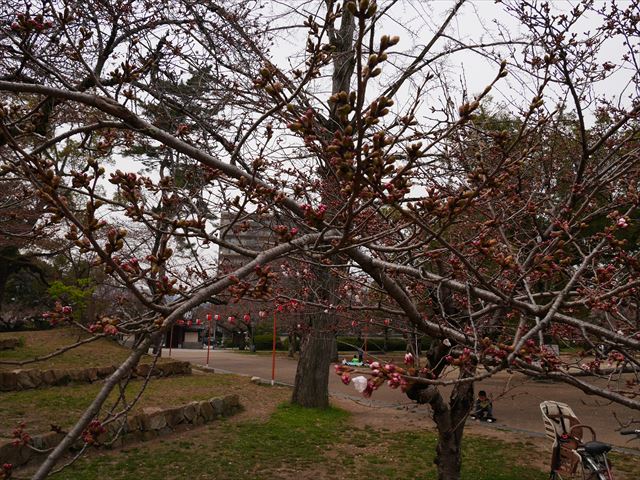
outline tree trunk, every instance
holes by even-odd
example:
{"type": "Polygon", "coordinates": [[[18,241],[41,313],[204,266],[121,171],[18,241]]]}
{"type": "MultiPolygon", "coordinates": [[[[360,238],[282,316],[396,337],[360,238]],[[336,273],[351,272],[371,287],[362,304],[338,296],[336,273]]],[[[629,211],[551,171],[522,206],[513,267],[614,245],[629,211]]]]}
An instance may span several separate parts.
{"type": "Polygon", "coordinates": [[[324,326],[329,322],[326,314],[318,313],[313,320],[313,324],[310,333],[301,346],[301,351],[296,373],[294,389],[292,397],[292,403],[311,408],[325,408],[329,406],[328,395],[328,384],[329,368],[332,350],[332,345],[336,342],[333,333],[324,326]]]}
{"type": "Polygon", "coordinates": [[[474,391],[472,382],[465,384],[459,384],[455,386],[450,399],[450,406],[446,414],[447,418],[440,421],[436,420],[439,435],[438,442],[436,449],[436,457],[434,462],[437,466],[438,476],[438,480],[459,480],[461,471],[461,453],[462,441],[465,424],[466,419],[472,407],[474,399],[474,391]]]}
{"type": "MultiPolygon", "coordinates": [[[[328,386],[329,366],[332,358],[337,357],[336,339],[332,327],[335,321],[332,314],[319,311],[312,315],[310,335],[302,342],[300,357],[297,368],[292,403],[307,407],[317,407],[324,408],[328,406],[328,386]]],[[[355,65],[353,46],[353,38],[355,30],[354,15],[345,7],[342,12],[340,29],[336,30],[332,24],[329,28],[329,37],[334,48],[333,57],[332,94],[350,91],[350,85],[355,65]]],[[[313,269],[316,279],[314,302],[327,305],[340,303],[337,294],[338,281],[327,268],[318,267],[313,269]]],[[[331,200],[341,198],[340,188],[330,174],[330,165],[324,165],[318,173],[326,182],[326,189],[322,194],[323,203],[330,206],[325,216],[329,217],[336,212],[331,200]]],[[[325,128],[331,132],[340,124],[335,108],[333,108],[325,128]]]]}
{"type": "MultiPolygon", "coordinates": [[[[438,480],[461,480],[461,446],[466,419],[473,405],[474,397],[474,387],[472,382],[455,385],[447,405],[438,389],[434,386],[416,385],[407,392],[408,397],[420,403],[427,403],[431,406],[433,419],[435,421],[438,433],[438,440],[434,462],[437,466],[438,480]]],[[[459,378],[465,378],[473,374],[473,367],[461,374],[459,378]]]]}

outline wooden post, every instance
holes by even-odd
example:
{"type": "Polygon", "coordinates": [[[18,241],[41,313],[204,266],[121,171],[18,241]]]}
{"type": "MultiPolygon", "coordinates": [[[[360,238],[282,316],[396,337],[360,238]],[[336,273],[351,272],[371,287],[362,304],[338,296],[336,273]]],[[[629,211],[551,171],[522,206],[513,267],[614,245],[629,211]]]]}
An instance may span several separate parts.
{"type": "Polygon", "coordinates": [[[174,325],[171,326],[170,337],[169,353],[169,357],[171,357],[173,339],[173,335],[174,325]]]}

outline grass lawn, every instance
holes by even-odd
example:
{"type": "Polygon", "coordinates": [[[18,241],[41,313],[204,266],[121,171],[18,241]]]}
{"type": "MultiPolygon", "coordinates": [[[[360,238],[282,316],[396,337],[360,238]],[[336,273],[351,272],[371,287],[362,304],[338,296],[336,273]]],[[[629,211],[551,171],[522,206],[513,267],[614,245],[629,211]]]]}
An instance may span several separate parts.
{"type": "MultiPolygon", "coordinates": [[[[51,478],[62,480],[107,478],[111,480],[218,479],[293,479],[298,480],[345,479],[435,479],[434,454],[437,436],[429,429],[392,431],[384,427],[354,426],[349,412],[335,408],[324,410],[308,410],[285,404],[291,392],[288,388],[253,385],[246,377],[212,374],[195,375],[154,380],[136,409],[152,406],[168,406],[230,393],[238,393],[246,410],[236,416],[169,436],[115,450],[95,450],[72,466],[51,478]]],[[[544,480],[548,477],[542,468],[549,453],[526,439],[516,442],[465,435],[463,456],[463,480],[544,480]]],[[[31,421],[27,428],[35,433],[38,426],[47,427],[49,422],[69,425],[91,398],[98,385],[83,385],[4,394],[0,403],[0,425],[4,425],[20,408],[31,421]]],[[[637,457],[613,455],[616,467],[627,475],[616,476],[617,480],[635,479],[637,457]]],[[[20,477],[27,477],[33,467],[15,473],[20,477]]]]}
{"type": "MultiPolygon", "coordinates": [[[[0,364],[0,370],[27,369],[39,368],[44,369],[106,366],[120,363],[129,356],[130,350],[105,337],[78,347],[43,362],[30,363],[23,366],[0,364]]],[[[7,337],[16,337],[23,340],[23,345],[11,350],[0,351],[0,360],[28,360],[51,353],[62,347],[70,345],[81,339],[87,339],[90,335],[77,328],[63,327],[49,330],[37,331],[5,332],[0,333],[0,338],[7,337]]]]}
{"type": "MultiPolygon", "coordinates": [[[[226,421],[181,434],[173,438],[143,444],[117,452],[102,453],[83,460],[52,478],[86,480],[102,477],[118,480],[144,478],[148,480],[177,479],[313,479],[399,479],[435,478],[433,459],[436,437],[431,432],[386,432],[369,428],[355,429],[349,425],[349,413],[334,408],[323,411],[307,410],[289,405],[280,405],[266,422],[252,420],[241,423],[226,421]]],[[[485,439],[468,437],[465,442],[463,478],[477,480],[541,480],[546,478],[545,473],[526,464],[526,447],[485,439]]]]}
{"type": "MultiPolygon", "coordinates": [[[[93,384],[82,384],[12,392],[0,393],[0,437],[10,437],[12,430],[23,421],[31,434],[45,433],[50,430],[50,425],[55,424],[64,428],[70,427],[90,403],[102,386],[101,381],[93,384]]],[[[253,396],[258,387],[250,383],[248,378],[228,375],[213,375],[196,372],[192,375],[178,376],[151,379],[143,396],[133,409],[134,413],[146,407],[158,407],[165,408],[185,404],[195,400],[203,400],[218,396],[235,393],[241,394],[241,401],[246,402],[248,398],[253,396]]],[[[136,395],[143,383],[141,380],[133,380],[127,387],[126,398],[130,400],[136,395]]],[[[105,406],[105,412],[117,397],[117,393],[113,391],[105,406]]]]}
{"type": "MultiPolygon", "coordinates": [[[[221,479],[279,479],[312,480],[335,479],[435,479],[434,457],[436,436],[428,427],[412,430],[410,418],[404,423],[387,428],[385,413],[380,413],[382,421],[373,426],[356,421],[356,415],[333,407],[323,411],[302,409],[284,403],[290,398],[291,389],[252,384],[247,377],[205,373],[194,370],[194,375],[152,379],[134,412],[150,407],[170,407],[232,393],[238,394],[245,410],[233,417],[165,437],[115,450],[95,450],[72,466],[51,478],[75,480],[106,478],[110,480],[221,479]]],[[[100,390],[101,382],[43,389],[0,393],[0,437],[7,437],[17,424],[24,421],[30,434],[46,433],[52,423],[68,429],[100,390]]],[[[496,439],[469,435],[463,441],[463,478],[471,480],[544,480],[549,477],[543,470],[550,453],[538,444],[517,434],[507,434],[496,439]]],[[[36,366],[41,368],[107,365],[121,361],[129,351],[109,340],[102,340],[36,366]]],[[[25,337],[25,345],[17,350],[2,352],[1,358],[24,358],[49,352],[78,338],[77,333],[69,329],[0,335],[25,337]]],[[[611,454],[617,470],[616,480],[637,479],[638,457],[611,454]]],[[[126,395],[130,401],[137,393],[143,381],[133,380],[127,388],[126,395]]],[[[16,477],[26,478],[35,466],[16,471],[16,477]]],[[[106,412],[117,396],[113,394],[104,407],[106,412]]]]}

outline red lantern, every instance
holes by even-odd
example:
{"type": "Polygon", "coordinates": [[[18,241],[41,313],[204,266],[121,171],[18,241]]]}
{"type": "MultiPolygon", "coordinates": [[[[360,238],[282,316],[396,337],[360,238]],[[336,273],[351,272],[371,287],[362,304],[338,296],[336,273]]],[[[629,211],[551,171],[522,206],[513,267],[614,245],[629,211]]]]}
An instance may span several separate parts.
{"type": "Polygon", "coordinates": [[[214,320],[217,322],[221,320],[221,316],[218,314],[217,314],[214,316],[214,320]]]}
{"type": "Polygon", "coordinates": [[[192,320],[188,320],[187,322],[187,326],[190,327],[191,327],[193,323],[192,320]]]}
{"type": "Polygon", "coordinates": [[[278,312],[282,312],[284,308],[283,305],[277,305],[277,310],[278,312]]]}
{"type": "Polygon", "coordinates": [[[391,325],[390,324],[390,320],[389,319],[385,319],[384,321],[384,325],[387,326],[391,325]]]}
{"type": "Polygon", "coordinates": [[[181,319],[177,321],[177,324],[181,326],[184,325],[185,321],[182,319],[181,319]]]}
{"type": "Polygon", "coordinates": [[[235,317],[233,316],[229,316],[228,318],[228,322],[232,324],[235,324],[235,317]]]}
{"type": "Polygon", "coordinates": [[[259,312],[259,317],[263,319],[267,317],[267,312],[263,310],[262,310],[260,311],[259,312]]]}
{"type": "Polygon", "coordinates": [[[352,321],[351,325],[353,328],[357,327],[357,323],[354,319],[354,321],[352,321]]]}
{"type": "Polygon", "coordinates": [[[201,319],[197,319],[196,321],[196,325],[201,325],[202,323],[201,319]]]}
{"type": "Polygon", "coordinates": [[[248,324],[249,323],[251,319],[250,314],[246,313],[243,317],[244,322],[248,324]]]}
{"type": "Polygon", "coordinates": [[[209,313],[206,315],[207,321],[211,322],[212,320],[212,315],[213,314],[209,313]]]}

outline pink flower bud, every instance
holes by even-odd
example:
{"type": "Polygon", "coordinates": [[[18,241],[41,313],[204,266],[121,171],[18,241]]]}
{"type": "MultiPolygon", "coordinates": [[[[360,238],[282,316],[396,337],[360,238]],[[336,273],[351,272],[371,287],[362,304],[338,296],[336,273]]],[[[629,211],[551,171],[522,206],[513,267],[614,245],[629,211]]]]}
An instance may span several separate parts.
{"type": "Polygon", "coordinates": [[[404,357],[404,363],[407,365],[412,365],[414,362],[414,358],[412,354],[410,353],[406,353],[404,357]]]}

